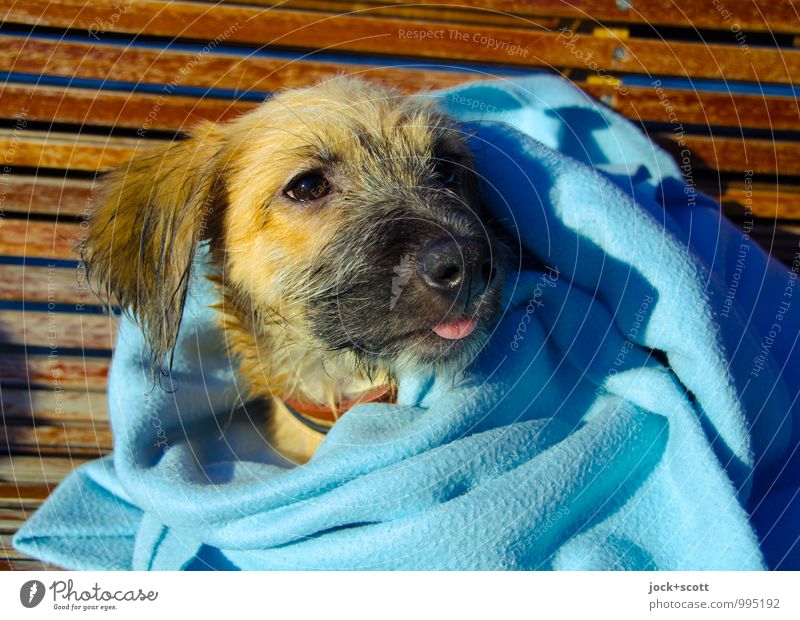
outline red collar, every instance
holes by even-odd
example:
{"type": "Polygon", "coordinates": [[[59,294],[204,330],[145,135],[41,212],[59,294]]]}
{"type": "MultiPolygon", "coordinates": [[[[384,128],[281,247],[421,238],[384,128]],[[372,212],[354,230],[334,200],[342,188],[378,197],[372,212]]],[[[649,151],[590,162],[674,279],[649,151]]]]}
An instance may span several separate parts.
{"type": "Polygon", "coordinates": [[[293,398],[279,398],[283,403],[296,413],[313,418],[320,421],[334,423],[349,410],[356,405],[374,402],[383,402],[390,403],[395,401],[396,395],[394,386],[386,384],[366,392],[355,398],[337,404],[333,407],[327,405],[304,401],[293,398]]]}

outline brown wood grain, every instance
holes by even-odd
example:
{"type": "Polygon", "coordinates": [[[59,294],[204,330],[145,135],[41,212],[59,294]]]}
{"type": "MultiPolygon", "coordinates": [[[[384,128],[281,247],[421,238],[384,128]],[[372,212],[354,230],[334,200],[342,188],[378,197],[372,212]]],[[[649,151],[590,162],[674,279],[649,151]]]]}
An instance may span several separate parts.
{"type": "Polygon", "coordinates": [[[708,181],[701,181],[698,185],[698,189],[718,200],[722,205],[724,211],[729,217],[738,218],[751,214],[756,217],[772,219],[800,220],[800,192],[796,186],[785,184],[751,183],[746,187],[743,178],[734,181],[730,180],[720,182],[708,181]]]}
{"type": "MultiPolygon", "coordinates": [[[[5,508],[0,508],[0,533],[14,532],[24,523],[26,519],[24,511],[5,508]]],[[[5,478],[4,466],[4,462],[6,459],[0,457],[0,479],[5,478]]]]}
{"type": "MultiPolygon", "coordinates": [[[[800,18],[795,4],[790,0],[726,0],[721,4],[730,14],[730,18],[711,2],[699,2],[695,0],[651,0],[630,3],[630,8],[624,9],[617,0],[529,0],[482,0],[470,3],[463,0],[439,0],[427,7],[432,14],[449,7],[455,15],[478,13],[477,20],[481,14],[490,17],[498,14],[508,19],[508,15],[572,18],[593,23],[603,22],[727,30],[734,24],[743,30],[773,32],[800,33],[800,18]]],[[[356,10],[373,12],[390,3],[374,0],[353,2],[349,0],[329,0],[323,3],[318,0],[293,0],[283,3],[267,0],[225,0],[225,2],[263,6],[283,5],[288,8],[320,8],[332,12],[343,12],[356,10]]],[[[418,0],[394,0],[392,9],[397,10],[420,4],[418,0]]]]}
{"type": "Polygon", "coordinates": [[[46,483],[9,483],[0,481],[0,507],[8,508],[33,507],[37,507],[49,496],[50,492],[51,486],[46,483]]]}
{"type": "MultiPolygon", "coordinates": [[[[217,54],[198,55],[193,52],[164,50],[143,47],[94,44],[42,39],[33,37],[0,37],[0,70],[105,80],[112,76],[118,81],[179,86],[195,86],[268,92],[285,88],[308,85],[340,75],[350,75],[391,85],[405,92],[414,92],[424,88],[442,88],[481,77],[470,73],[385,67],[378,58],[366,65],[303,60],[276,59],[259,56],[237,56],[217,54]]],[[[135,127],[144,126],[154,107],[134,102],[130,104],[130,124],[135,127]]],[[[26,100],[17,98],[5,105],[15,118],[36,113],[39,103],[31,102],[26,108],[26,100]]],[[[156,111],[153,126],[169,117],[174,96],[170,95],[156,111]]],[[[217,112],[223,114],[225,105],[214,102],[207,105],[223,105],[217,112]]]]}
{"type": "Polygon", "coordinates": [[[105,125],[137,129],[147,122],[150,129],[175,131],[184,130],[204,119],[219,121],[227,120],[242,112],[253,108],[257,104],[239,103],[217,99],[174,96],[164,99],[160,95],[45,86],[18,85],[6,83],[0,91],[0,115],[11,119],[16,118],[21,110],[25,110],[25,121],[51,121],[84,125],[105,125]]]}
{"type": "Polygon", "coordinates": [[[19,559],[7,559],[0,558],[0,571],[61,571],[61,568],[54,565],[43,562],[39,560],[29,558],[19,559]]]}
{"type": "Polygon", "coordinates": [[[546,28],[551,29],[557,27],[560,18],[543,14],[519,16],[483,8],[484,2],[470,4],[463,1],[453,7],[443,3],[433,3],[427,4],[416,2],[409,4],[368,1],[312,0],[289,0],[285,2],[271,2],[267,0],[241,0],[233,3],[257,6],[280,6],[288,8],[339,14],[353,13],[365,16],[387,16],[443,22],[448,24],[461,23],[489,24],[503,26],[520,26],[546,28]]]}
{"type": "MultiPolygon", "coordinates": [[[[31,483],[43,483],[56,484],[77,467],[89,460],[85,458],[78,458],[43,456],[14,455],[0,457],[0,481],[20,484],[31,483]]],[[[20,509],[2,508],[0,512],[0,521],[4,514],[11,524],[14,518],[24,518],[25,511],[20,509]]]]}
{"type": "Polygon", "coordinates": [[[1,353],[0,358],[0,382],[7,386],[55,389],[60,386],[65,390],[87,391],[105,393],[110,363],[110,359],[78,356],[30,354],[26,355],[6,353],[1,353]]]}
{"type": "Polygon", "coordinates": [[[66,304],[72,304],[78,310],[91,305],[102,305],[102,301],[88,287],[83,270],[57,267],[36,267],[0,264],[0,300],[66,304]]]}
{"type": "Polygon", "coordinates": [[[99,456],[108,452],[112,449],[113,439],[110,428],[97,426],[93,427],[54,426],[20,426],[7,424],[4,433],[0,433],[0,448],[4,445],[10,446],[15,452],[26,450],[34,450],[42,454],[85,455],[99,456]]]}
{"type": "Polygon", "coordinates": [[[728,214],[732,216],[737,215],[746,210],[749,204],[754,215],[758,217],[800,220],[800,194],[784,191],[775,192],[754,190],[750,193],[747,189],[730,188],[723,194],[721,202],[726,208],[730,207],[728,214]],[[732,211],[735,204],[737,211],[732,211]]]}
{"type": "MultiPolygon", "coordinates": [[[[0,116],[13,119],[23,102],[31,102],[25,115],[28,121],[75,123],[140,129],[151,111],[157,109],[158,113],[153,115],[151,128],[172,131],[186,130],[200,120],[225,121],[255,108],[257,104],[248,102],[234,102],[184,97],[170,97],[165,100],[159,95],[117,92],[74,88],[45,87],[31,85],[5,84],[0,99],[0,116]]],[[[726,126],[781,130],[795,130],[800,124],[800,105],[796,99],[788,97],[764,97],[753,95],[725,94],[686,90],[625,87],[624,95],[618,86],[577,83],[581,88],[632,120],[704,126],[726,126]]],[[[26,196],[14,197],[13,206],[24,206],[26,196]]],[[[424,72],[419,72],[420,82],[424,84],[424,72]]],[[[475,78],[464,75],[465,82],[475,78]]],[[[54,183],[53,192],[60,188],[54,183]]]]}
{"type": "MultiPolygon", "coordinates": [[[[39,169],[44,168],[67,169],[82,171],[95,171],[104,170],[123,163],[131,157],[142,140],[127,138],[101,137],[85,134],[75,134],[35,131],[20,131],[13,129],[0,130],[0,154],[8,166],[30,167],[39,169]]],[[[158,141],[152,140],[148,142],[154,144],[158,141]]]]}
{"type": "Polygon", "coordinates": [[[71,313],[1,310],[0,315],[0,345],[20,345],[55,348],[56,353],[61,348],[97,349],[112,349],[114,343],[117,323],[114,318],[107,315],[71,313]]]}
{"type": "Polygon", "coordinates": [[[82,237],[81,225],[72,222],[32,221],[7,217],[0,221],[0,255],[7,256],[18,256],[73,260],[77,260],[79,256],[76,247],[82,237]]]}
{"type": "Polygon", "coordinates": [[[620,88],[609,85],[586,84],[580,86],[594,97],[601,100],[613,109],[631,119],[640,121],[670,123],[674,125],[722,126],[782,130],[797,130],[800,125],[800,103],[793,97],[764,97],[757,95],[723,94],[688,90],[647,88],[626,86],[626,94],[620,94],[620,88]]]}
{"type": "Polygon", "coordinates": [[[108,416],[107,399],[104,393],[80,391],[34,390],[2,388],[2,414],[6,421],[45,423],[59,423],[88,426],[108,424],[108,416]]]}
{"type": "MultiPolygon", "coordinates": [[[[6,213],[21,213],[81,215],[87,213],[92,204],[91,200],[93,181],[43,176],[26,176],[4,175],[0,183],[0,189],[4,194],[4,209],[6,213]]],[[[4,105],[0,97],[0,106],[4,105]]]]}
{"type": "Polygon", "coordinates": [[[650,136],[659,144],[672,154],[675,159],[682,163],[684,150],[689,149],[692,168],[699,170],[717,170],[725,172],[739,172],[751,170],[758,174],[789,176],[800,174],[800,144],[792,141],[775,141],[751,138],[745,139],[729,137],[685,136],[685,147],[678,143],[679,138],[675,134],[659,132],[650,136]]]}
{"type": "Polygon", "coordinates": [[[28,0],[24,3],[15,3],[5,12],[5,20],[19,23],[88,29],[106,21],[115,32],[171,37],[183,37],[317,50],[321,49],[451,60],[490,62],[528,66],[550,66],[582,69],[591,61],[606,71],[732,79],[765,82],[791,83],[800,70],[800,50],[751,47],[747,51],[740,46],[641,39],[614,40],[606,37],[581,35],[568,50],[563,34],[530,29],[458,24],[448,27],[438,23],[379,17],[345,16],[274,8],[269,10],[231,5],[213,6],[184,2],[134,2],[127,11],[120,11],[113,0],[95,0],[89,3],[77,0],[28,0]]]}

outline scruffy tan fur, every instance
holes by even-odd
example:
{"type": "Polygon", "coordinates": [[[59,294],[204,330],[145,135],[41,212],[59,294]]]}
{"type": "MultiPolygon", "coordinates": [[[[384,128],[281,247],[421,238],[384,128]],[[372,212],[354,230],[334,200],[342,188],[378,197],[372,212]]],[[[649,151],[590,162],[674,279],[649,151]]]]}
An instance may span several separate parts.
{"type": "MultiPolygon", "coordinates": [[[[319,297],[321,284],[309,276],[309,265],[317,262],[343,227],[352,225],[348,208],[300,209],[282,194],[287,182],[319,155],[320,142],[345,155],[347,180],[336,204],[347,204],[350,195],[369,191],[358,183],[386,184],[386,162],[398,161],[392,182],[400,186],[420,184],[400,163],[433,150],[432,140],[458,140],[441,136],[441,125],[447,121],[421,99],[402,98],[392,91],[354,80],[338,79],[314,87],[283,92],[255,110],[225,125],[206,123],[192,130],[187,139],[138,156],[106,177],[83,251],[93,280],[100,283],[139,319],[151,344],[154,365],[167,364],[170,348],[175,344],[194,254],[200,241],[210,240],[212,256],[220,271],[216,279],[221,292],[220,317],[230,347],[254,396],[274,398],[287,397],[333,405],[391,380],[391,370],[373,363],[367,372],[352,351],[322,348],[307,319],[310,288],[319,297]],[[386,160],[375,156],[376,148],[386,160]]],[[[307,461],[322,438],[276,406],[267,435],[277,449],[296,461],[307,461]]]]}

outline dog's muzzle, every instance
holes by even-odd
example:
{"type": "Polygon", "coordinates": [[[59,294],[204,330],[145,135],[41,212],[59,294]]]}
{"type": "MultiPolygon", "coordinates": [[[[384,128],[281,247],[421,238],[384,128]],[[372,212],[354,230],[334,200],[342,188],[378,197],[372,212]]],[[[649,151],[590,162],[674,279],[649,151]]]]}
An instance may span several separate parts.
{"type": "Polygon", "coordinates": [[[459,309],[465,312],[469,312],[478,298],[487,290],[495,275],[495,270],[492,263],[491,248],[486,240],[476,237],[443,237],[429,242],[420,249],[418,256],[418,273],[425,285],[437,293],[445,297],[459,309]]]}

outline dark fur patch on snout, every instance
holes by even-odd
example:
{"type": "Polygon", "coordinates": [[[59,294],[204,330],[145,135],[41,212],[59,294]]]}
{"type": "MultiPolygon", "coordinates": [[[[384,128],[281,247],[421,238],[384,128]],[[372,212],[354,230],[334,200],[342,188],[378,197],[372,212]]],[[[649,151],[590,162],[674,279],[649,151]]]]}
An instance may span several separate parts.
{"type": "Polygon", "coordinates": [[[507,254],[495,234],[485,222],[476,193],[470,202],[422,187],[402,205],[395,200],[379,205],[362,205],[354,210],[348,223],[326,248],[309,272],[315,290],[325,291],[309,299],[308,317],[316,337],[332,350],[350,350],[367,365],[375,362],[391,365],[400,358],[420,364],[443,364],[463,356],[467,343],[442,341],[431,329],[442,322],[463,317],[466,312],[479,319],[484,330],[490,325],[498,311],[501,282],[495,282],[467,308],[461,308],[426,285],[419,275],[419,251],[430,241],[442,238],[475,237],[485,239],[491,248],[491,259],[500,279],[506,271],[507,254]]]}

